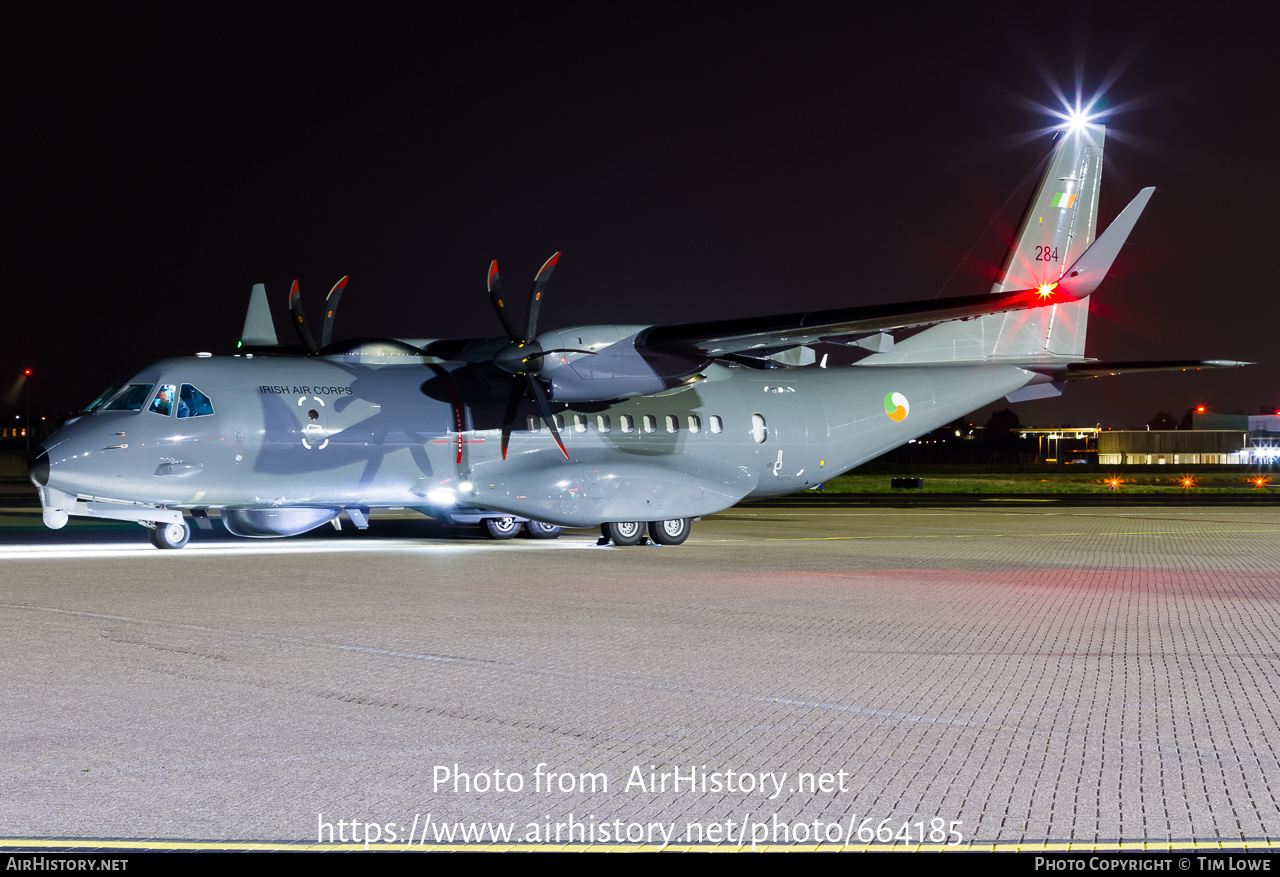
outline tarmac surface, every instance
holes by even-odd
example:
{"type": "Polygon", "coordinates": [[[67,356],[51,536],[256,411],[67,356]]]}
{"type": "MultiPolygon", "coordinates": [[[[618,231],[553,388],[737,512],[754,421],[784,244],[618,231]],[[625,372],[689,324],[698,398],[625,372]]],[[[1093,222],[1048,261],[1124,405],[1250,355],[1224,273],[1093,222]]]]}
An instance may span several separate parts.
{"type": "Polygon", "coordinates": [[[488,847],[509,843],[631,845],[936,844],[1029,849],[1139,843],[1266,848],[1280,837],[1280,507],[1090,508],[983,504],[966,507],[744,506],[699,522],[684,547],[597,548],[593,535],[567,535],[556,541],[449,539],[413,520],[375,520],[371,529],[257,542],[197,531],[186,550],[156,551],[137,526],[83,522],[48,532],[32,508],[0,509],[0,733],[0,847],[30,839],[238,840],[298,845],[367,839],[425,848],[466,839],[488,847]]]}

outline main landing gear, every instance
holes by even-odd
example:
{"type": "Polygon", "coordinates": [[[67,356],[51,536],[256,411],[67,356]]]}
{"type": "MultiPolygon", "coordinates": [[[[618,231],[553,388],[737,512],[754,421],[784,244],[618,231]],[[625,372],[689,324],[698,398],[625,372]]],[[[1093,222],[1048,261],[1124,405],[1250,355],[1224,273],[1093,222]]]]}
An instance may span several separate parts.
{"type": "Polygon", "coordinates": [[[559,537],[562,533],[564,528],[562,527],[532,520],[528,520],[524,525],[525,531],[525,535],[533,539],[554,539],[559,537]]]}
{"type": "Polygon", "coordinates": [[[559,537],[563,531],[562,527],[531,520],[522,523],[520,519],[512,517],[492,517],[484,519],[483,524],[484,533],[490,538],[497,540],[505,540],[513,538],[520,533],[522,526],[528,538],[539,539],[554,539],[559,537]]]}
{"type": "Polygon", "coordinates": [[[691,531],[691,520],[686,518],[649,522],[648,529],[650,538],[655,542],[661,545],[679,545],[686,541],[691,531]]]}
{"type": "Polygon", "coordinates": [[[511,517],[500,517],[496,518],[487,518],[483,520],[484,531],[489,538],[497,540],[505,540],[513,538],[519,533],[521,526],[519,521],[511,517]]]}
{"type": "MultiPolygon", "coordinates": [[[[611,522],[601,525],[601,534],[600,545],[612,544],[619,547],[641,544],[644,540],[646,524],[642,522],[611,522]]],[[[660,545],[679,545],[686,541],[691,531],[691,518],[682,518],[660,521],[648,522],[647,527],[649,539],[660,545]]]]}
{"type": "Polygon", "coordinates": [[[190,527],[185,523],[171,523],[157,522],[154,527],[149,530],[149,538],[154,546],[161,549],[178,549],[184,547],[190,540],[190,527]]]}

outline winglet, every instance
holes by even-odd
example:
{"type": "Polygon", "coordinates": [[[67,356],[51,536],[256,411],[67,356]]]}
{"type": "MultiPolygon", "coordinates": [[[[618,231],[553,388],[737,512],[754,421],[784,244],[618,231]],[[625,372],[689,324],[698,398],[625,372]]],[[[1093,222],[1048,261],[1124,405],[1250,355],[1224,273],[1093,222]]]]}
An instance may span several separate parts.
{"type": "Polygon", "coordinates": [[[1058,282],[1060,291],[1073,298],[1084,298],[1092,293],[1107,274],[1155,189],[1154,187],[1143,188],[1110,225],[1072,265],[1058,282]]]}
{"type": "Polygon", "coordinates": [[[254,284],[239,344],[240,347],[273,347],[279,345],[267,298],[264,283],[254,284]]]}

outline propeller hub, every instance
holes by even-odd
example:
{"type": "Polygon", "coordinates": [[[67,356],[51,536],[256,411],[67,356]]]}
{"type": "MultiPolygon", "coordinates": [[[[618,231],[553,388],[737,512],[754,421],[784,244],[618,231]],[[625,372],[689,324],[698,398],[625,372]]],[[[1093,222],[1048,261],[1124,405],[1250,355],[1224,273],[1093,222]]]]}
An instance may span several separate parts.
{"type": "Polygon", "coordinates": [[[514,342],[498,351],[494,357],[493,362],[497,367],[510,374],[537,374],[541,370],[543,351],[537,340],[526,342],[514,342]]]}

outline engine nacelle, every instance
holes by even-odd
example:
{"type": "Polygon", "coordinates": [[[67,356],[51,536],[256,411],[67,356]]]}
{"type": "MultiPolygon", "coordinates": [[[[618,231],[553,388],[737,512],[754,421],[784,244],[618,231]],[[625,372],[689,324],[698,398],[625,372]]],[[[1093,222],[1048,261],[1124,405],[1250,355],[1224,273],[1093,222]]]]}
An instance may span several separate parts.
{"type": "Polygon", "coordinates": [[[636,338],[650,327],[641,325],[600,325],[575,327],[541,333],[536,339],[542,350],[559,351],[544,355],[539,376],[550,383],[552,400],[566,403],[610,400],[657,393],[674,387],[705,368],[712,360],[668,354],[646,348],[636,338]]]}
{"type": "Polygon", "coordinates": [[[312,530],[337,518],[342,510],[325,508],[286,508],[264,509],[224,509],[221,513],[221,519],[226,529],[234,535],[245,537],[264,538],[291,536],[312,530]]]}

